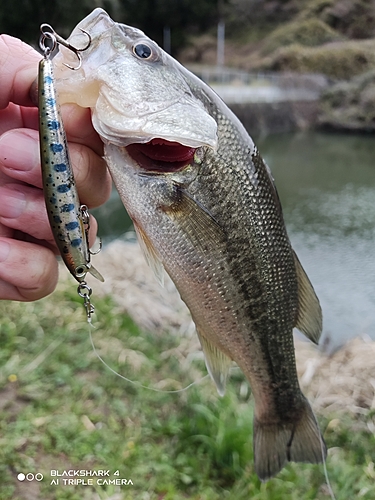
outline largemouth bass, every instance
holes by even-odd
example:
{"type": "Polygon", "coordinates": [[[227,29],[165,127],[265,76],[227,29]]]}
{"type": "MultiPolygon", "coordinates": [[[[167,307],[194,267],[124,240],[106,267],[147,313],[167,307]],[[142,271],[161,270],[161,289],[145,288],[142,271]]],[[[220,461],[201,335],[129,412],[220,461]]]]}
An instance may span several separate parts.
{"type": "Polygon", "coordinates": [[[204,353],[208,370],[216,384],[220,394],[224,394],[226,378],[233,360],[237,363],[249,381],[255,400],[254,436],[253,440],[255,469],[262,481],[272,477],[289,461],[319,463],[325,457],[326,449],[310,405],[300,389],[296,372],[292,331],[295,326],[317,344],[322,328],[321,309],[313,288],[291,246],[285,227],[278,195],[270,172],[242,124],[210,88],[162,50],[140,30],[113,22],[104,10],[96,9],[74,29],[68,41],[77,47],[84,42],[81,30],[88,32],[92,39],[91,45],[83,54],[80,70],[70,71],[62,63],[73,64],[72,56],[64,47],[54,61],[61,99],[91,108],[93,124],[105,143],[105,158],[123,202],[132,219],[147,258],[160,278],[162,268],[170,275],[192,315],[204,353]]]}

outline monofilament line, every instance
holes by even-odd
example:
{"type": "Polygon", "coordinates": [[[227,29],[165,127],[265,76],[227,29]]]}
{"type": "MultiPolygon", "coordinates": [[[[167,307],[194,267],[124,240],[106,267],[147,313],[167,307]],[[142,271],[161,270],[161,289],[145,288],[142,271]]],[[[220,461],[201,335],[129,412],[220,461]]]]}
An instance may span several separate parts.
{"type": "MultiPolygon", "coordinates": [[[[134,381],[118,373],[105,362],[96,349],[93,339],[92,332],[92,328],[94,328],[90,320],[89,325],[89,335],[92,348],[94,353],[104,366],[116,376],[117,376],[129,383],[141,388],[152,391],[162,393],[170,393],[168,394],[178,393],[186,391],[193,386],[200,383],[204,380],[209,377],[209,374],[181,389],[175,390],[163,390],[152,387],[146,386],[137,381],[134,381]]],[[[332,489],[328,474],[325,456],[324,455],[324,446],[322,438],[320,437],[321,450],[322,454],[323,463],[323,467],[326,484],[328,488],[329,494],[332,500],[337,500],[332,489]]],[[[232,367],[232,371],[233,370],[239,367],[232,367]]]]}
{"type": "MultiPolygon", "coordinates": [[[[324,474],[329,494],[332,500],[336,500],[329,478],[327,469],[327,465],[324,450],[324,445],[321,435],[320,437],[320,441],[322,456],[324,474]]],[[[317,401],[321,388],[320,388],[315,396],[314,401],[317,401]]],[[[316,419],[315,415],[314,413],[314,418],[316,419]]]]}
{"type": "Polygon", "coordinates": [[[324,450],[324,444],[322,438],[320,434],[320,440],[321,448],[323,463],[323,467],[325,479],[329,494],[332,500],[336,500],[329,478],[327,469],[327,465],[324,450]]]}
{"type": "Polygon", "coordinates": [[[175,390],[165,390],[159,389],[152,387],[146,386],[137,381],[130,380],[130,379],[120,374],[113,369],[105,362],[97,351],[94,344],[92,334],[92,328],[94,328],[91,322],[89,324],[89,333],[91,345],[94,352],[97,357],[103,364],[103,365],[115,375],[128,382],[138,387],[156,392],[163,393],[170,393],[168,394],[184,392],[193,386],[200,383],[204,380],[210,376],[208,374],[202,378],[189,384],[189,385],[181,389],[175,390]]]}

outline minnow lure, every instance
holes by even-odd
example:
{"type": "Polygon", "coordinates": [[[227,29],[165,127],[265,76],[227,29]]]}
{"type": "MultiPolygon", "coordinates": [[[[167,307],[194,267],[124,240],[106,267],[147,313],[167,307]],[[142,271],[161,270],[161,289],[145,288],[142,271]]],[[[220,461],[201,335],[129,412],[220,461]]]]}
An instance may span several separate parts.
{"type": "Polygon", "coordinates": [[[91,289],[84,280],[88,271],[96,278],[104,282],[103,276],[90,264],[90,251],[88,242],[89,216],[87,205],[80,205],[67,145],[66,136],[57,99],[57,95],[54,84],[53,66],[50,56],[58,43],[62,43],[75,52],[79,61],[79,67],[81,63],[78,51],[83,49],[76,49],[59,37],[49,25],[42,24],[41,29],[42,34],[40,44],[44,57],[39,63],[38,86],[39,126],[41,165],[44,194],[49,220],[55,241],[64,262],[70,272],[79,283],[78,290],[79,295],[83,297],[88,320],[90,321],[94,308],[90,302],[91,289]],[[51,47],[46,44],[49,39],[51,47]]]}

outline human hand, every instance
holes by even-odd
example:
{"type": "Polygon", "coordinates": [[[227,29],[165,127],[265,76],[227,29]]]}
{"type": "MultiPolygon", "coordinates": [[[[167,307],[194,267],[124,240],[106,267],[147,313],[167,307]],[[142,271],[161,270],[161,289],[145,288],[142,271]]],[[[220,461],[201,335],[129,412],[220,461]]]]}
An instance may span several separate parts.
{"type": "MultiPolygon", "coordinates": [[[[58,277],[58,268],[55,256],[58,252],[54,242],[45,207],[42,185],[39,150],[38,125],[38,110],[32,102],[29,94],[31,86],[37,76],[38,64],[42,56],[29,46],[19,40],[6,35],[0,35],[0,241],[0,299],[27,301],[35,300],[46,296],[54,290],[58,277]]],[[[70,104],[62,107],[63,119],[69,145],[69,150],[81,203],[91,208],[101,205],[108,199],[111,188],[111,181],[102,156],[102,143],[92,126],[89,110],[70,104]]],[[[91,216],[90,221],[91,226],[90,239],[95,236],[97,227],[95,219],[91,216]]]]}

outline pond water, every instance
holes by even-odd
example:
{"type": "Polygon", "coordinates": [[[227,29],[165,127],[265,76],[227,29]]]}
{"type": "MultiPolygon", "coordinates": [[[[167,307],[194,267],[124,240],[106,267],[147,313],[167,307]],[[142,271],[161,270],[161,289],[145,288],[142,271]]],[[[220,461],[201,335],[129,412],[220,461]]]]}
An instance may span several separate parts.
{"type": "Polygon", "coordinates": [[[375,339],[375,140],[371,136],[313,133],[274,135],[257,141],[259,149],[272,170],[283,206],[284,216],[292,243],[315,288],[323,309],[323,340],[330,351],[349,338],[359,335],[369,335],[375,339]]]}
{"type": "MultiPolygon", "coordinates": [[[[270,136],[254,139],[262,155],[272,170],[280,196],[290,239],[316,291],[322,305],[324,326],[322,341],[329,350],[333,350],[350,338],[359,335],[368,335],[375,339],[375,139],[370,136],[363,136],[306,132],[270,136]]],[[[117,196],[114,193],[109,203],[95,212],[104,241],[121,235],[129,226],[130,222],[117,196]]]]}

